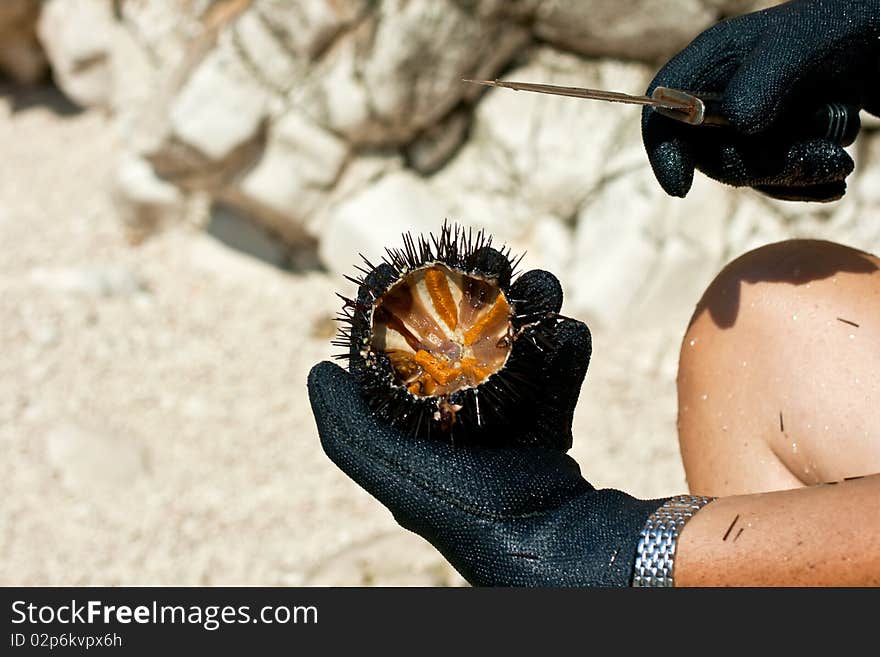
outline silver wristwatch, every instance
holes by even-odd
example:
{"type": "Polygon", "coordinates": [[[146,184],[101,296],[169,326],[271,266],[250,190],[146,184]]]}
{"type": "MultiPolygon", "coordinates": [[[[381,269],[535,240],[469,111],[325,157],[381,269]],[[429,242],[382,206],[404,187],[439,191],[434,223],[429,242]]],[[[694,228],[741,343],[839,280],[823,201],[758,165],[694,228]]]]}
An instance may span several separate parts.
{"type": "Polygon", "coordinates": [[[685,495],[680,495],[671,498],[650,515],[641,533],[637,551],[632,587],[674,587],[673,571],[676,546],[679,533],[686,523],[697,511],[716,498],[685,495]]]}

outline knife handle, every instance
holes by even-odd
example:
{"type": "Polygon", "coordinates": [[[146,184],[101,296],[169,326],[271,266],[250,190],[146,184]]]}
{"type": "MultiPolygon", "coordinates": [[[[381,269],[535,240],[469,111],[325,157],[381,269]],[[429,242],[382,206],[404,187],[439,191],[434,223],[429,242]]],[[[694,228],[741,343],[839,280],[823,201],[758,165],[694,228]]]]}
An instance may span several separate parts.
{"type": "MultiPolygon", "coordinates": [[[[861,126],[858,109],[853,106],[840,103],[827,103],[806,114],[798,116],[786,121],[786,131],[799,136],[823,139],[847,146],[854,142],[861,126]]],[[[681,110],[654,106],[654,110],[667,117],[693,125],[726,127],[730,125],[721,110],[722,94],[704,93],[692,94],[675,89],[659,87],[651,95],[655,100],[671,102],[684,105],[681,110]]]]}

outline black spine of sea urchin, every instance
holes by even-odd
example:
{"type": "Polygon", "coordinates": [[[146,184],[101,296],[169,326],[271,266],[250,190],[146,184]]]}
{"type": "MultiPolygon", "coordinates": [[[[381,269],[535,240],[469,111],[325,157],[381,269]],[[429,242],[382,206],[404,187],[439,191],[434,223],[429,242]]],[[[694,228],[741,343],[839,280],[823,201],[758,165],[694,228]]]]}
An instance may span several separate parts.
{"type": "MultiPolygon", "coordinates": [[[[439,234],[415,237],[404,233],[402,248],[389,248],[377,266],[362,256],[365,267],[358,267],[361,276],[345,278],[359,287],[356,299],[339,295],[345,303],[337,318],[342,324],[334,344],[346,350],[335,357],[347,360],[350,373],[355,377],[375,414],[399,429],[417,435],[439,435],[456,441],[475,440],[495,442],[492,436],[505,427],[515,426],[530,410],[530,402],[537,394],[537,380],[549,351],[553,349],[554,328],[559,307],[550,307],[532,291],[547,289],[545,281],[534,280],[545,272],[530,272],[517,280],[515,270],[522,258],[513,259],[509,248],[493,249],[491,236],[444,223],[439,234]],[[451,319],[453,328],[460,312],[484,313],[466,333],[459,325],[455,347],[463,348],[472,332],[479,337],[496,306],[480,306],[485,297],[496,295],[496,303],[505,313],[507,326],[495,345],[507,358],[490,373],[476,365],[461,352],[449,363],[434,351],[428,339],[392,316],[396,330],[411,338],[407,360],[408,369],[417,360],[437,378],[422,373],[428,386],[438,386],[439,392],[426,391],[416,373],[406,381],[388,354],[403,352],[376,346],[379,319],[389,315],[385,308],[402,288],[409,294],[430,269],[460,283],[461,295],[451,319]],[[439,385],[455,375],[461,377],[462,385],[439,385]],[[479,372],[477,379],[469,382],[461,371],[479,372]],[[512,298],[511,289],[516,288],[518,298],[512,298]]],[[[496,334],[481,336],[484,346],[496,334]]],[[[445,281],[447,301],[454,300],[445,281]]],[[[408,296],[405,309],[414,305],[408,296]]]]}

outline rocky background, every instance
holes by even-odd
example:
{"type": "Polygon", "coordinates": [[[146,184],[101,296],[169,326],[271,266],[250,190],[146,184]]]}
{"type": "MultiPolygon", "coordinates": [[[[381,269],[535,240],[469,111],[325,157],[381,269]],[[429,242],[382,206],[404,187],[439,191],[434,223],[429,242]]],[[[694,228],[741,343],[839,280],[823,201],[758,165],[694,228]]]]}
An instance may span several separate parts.
{"type": "Polygon", "coordinates": [[[825,205],[783,204],[698,177],[687,200],[667,198],[653,179],[640,142],[638,109],[464,85],[460,78],[500,77],[641,93],[663,61],[719,19],[769,4],[750,0],[6,0],[0,6],[0,142],[6,162],[0,174],[0,335],[6,348],[0,363],[0,478],[6,485],[0,520],[0,584],[462,584],[461,580],[425,542],[397,527],[389,513],[336,469],[321,452],[306,396],[305,377],[311,365],[329,355],[338,291],[360,252],[373,257],[405,231],[436,231],[444,218],[488,230],[516,252],[527,251],[523,266],[548,268],[561,278],[566,294],[564,313],[587,321],[594,333],[594,356],[577,411],[573,454],[595,486],[613,486],[643,497],[681,493],[687,488],[677,453],[674,380],[680,338],[701,291],[725,262],[754,246],[794,236],[827,237],[870,251],[880,247],[880,142],[870,122],[852,151],[858,165],[845,200],[825,205]]]}

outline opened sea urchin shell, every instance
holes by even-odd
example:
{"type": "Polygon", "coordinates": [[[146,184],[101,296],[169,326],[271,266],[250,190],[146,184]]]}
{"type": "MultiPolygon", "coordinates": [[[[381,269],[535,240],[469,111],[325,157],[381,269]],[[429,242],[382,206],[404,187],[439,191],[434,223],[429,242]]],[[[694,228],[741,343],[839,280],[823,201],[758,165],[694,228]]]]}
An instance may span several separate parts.
{"type": "Polygon", "coordinates": [[[535,395],[536,378],[546,349],[551,347],[556,313],[542,310],[536,300],[512,298],[510,292],[515,266],[508,249],[494,250],[489,236],[444,224],[438,236],[403,236],[403,248],[389,248],[378,267],[365,259],[361,278],[348,278],[359,286],[357,299],[346,298],[340,320],[345,323],[335,344],[347,350],[336,357],[349,360],[349,370],[360,384],[374,412],[394,425],[416,434],[438,434],[457,437],[510,424],[523,410],[522,405],[535,395]]]}

